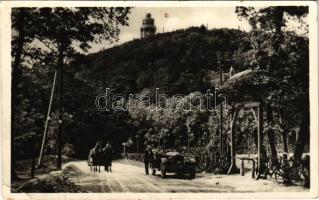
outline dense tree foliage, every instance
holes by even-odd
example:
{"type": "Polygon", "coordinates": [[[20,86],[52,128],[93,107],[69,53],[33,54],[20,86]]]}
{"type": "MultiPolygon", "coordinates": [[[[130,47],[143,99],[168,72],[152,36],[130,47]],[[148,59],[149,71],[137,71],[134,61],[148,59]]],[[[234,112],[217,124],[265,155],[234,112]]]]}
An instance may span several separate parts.
{"type": "Polygon", "coordinates": [[[160,88],[162,92],[169,95],[178,94],[188,94],[195,91],[205,92],[212,85],[208,76],[218,70],[218,52],[221,52],[226,57],[224,63],[224,71],[228,71],[231,65],[239,70],[243,68],[234,55],[240,50],[244,51],[249,47],[242,38],[243,32],[235,29],[218,29],[208,30],[203,26],[201,27],[195,27],[184,30],[180,30],[169,33],[158,34],[151,38],[141,39],[137,39],[93,55],[88,56],[87,64],[87,73],[83,73],[83,77],[93,80],[99,84],[111,88],[115,91],[123,94],[136,93],[141,91],[145,88],[160,88]]]}
{"type": "MultiPolygon", "coordinates": [[[[255,63],[252,67],[258,69],[260,73],[256,78],[260,80],[267,78],[268,82],[267,87],[263,87],[260,93],[260,97],[267,105],[267,115],[268,123],[274,126],[273,122],[272,111],[279,113],[281,121],[276,123],[281,125],[281,131],[286,142],[287,131],[297,124],[301,128],[297,135],[297,140],[294,151],[294,160],[297,164],[300,160],[306,143],[309,138],[309,51],[309,47],[307,35],[308,31],[305,19],[308,13],[308,7],[287,6],[289,7],[270,7],[259,9],[259,10],[252,7],[237,7],[236,11],[239,17],[248,21],[252,28],[249,35],[251,40],[251,43],[254,48],[254,55],[255,63]],[[304,32],[300,31],[290,31],[288,28],[288,22],[293,19],[299,22],[300,27],[305,27],[304,32]]],[[[269,128],[268,135],[272,132],[272,128],[269,128]]]]}

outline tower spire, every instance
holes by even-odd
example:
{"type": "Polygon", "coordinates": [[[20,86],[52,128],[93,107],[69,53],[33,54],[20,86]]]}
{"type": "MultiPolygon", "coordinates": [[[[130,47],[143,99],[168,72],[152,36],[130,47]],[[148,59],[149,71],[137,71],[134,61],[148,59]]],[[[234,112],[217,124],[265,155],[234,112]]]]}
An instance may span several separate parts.
{"type": "Polygon", "coordinates": [[[154,24],[154,19],[152,18],[150,13],[147,13],[145,18],[143,19],[141,29],[140,27],[141,34],[141,38],[145,38],[155,35],[156,31],[156,26],[154,24]]]}

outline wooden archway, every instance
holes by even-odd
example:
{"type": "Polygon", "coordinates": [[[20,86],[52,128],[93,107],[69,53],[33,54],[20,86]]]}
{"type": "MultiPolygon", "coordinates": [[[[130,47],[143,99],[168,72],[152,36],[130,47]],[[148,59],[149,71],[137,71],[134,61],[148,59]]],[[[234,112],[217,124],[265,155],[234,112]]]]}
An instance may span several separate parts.
{"type": "Polygon", "coordinates": [[[236,133],[235,132],[235,122],[237,119],[239,111],[244,108],[250,108],[254,115],[255,119],[257,123],[257,131],[258,137],[257,154],[258,158],[257,161],[258,165],[257,176],[256,178],[258,179],[260,175],[261,171],[261,167],[259,166],[263,166],[263,161],[261,158],[263,142],[262,138],[263,130],[263,105],[262,101],[258,101],[260,102],[250,102],[238,103],[234,105],[231,112],[230,121],[231,143],[231,165],[229,169],[227,174],[232,174],[240,172],[236,165],[235,138],[236,133]],[[257,108],[257,115],[255,112],[254,108],[257,108]]]}

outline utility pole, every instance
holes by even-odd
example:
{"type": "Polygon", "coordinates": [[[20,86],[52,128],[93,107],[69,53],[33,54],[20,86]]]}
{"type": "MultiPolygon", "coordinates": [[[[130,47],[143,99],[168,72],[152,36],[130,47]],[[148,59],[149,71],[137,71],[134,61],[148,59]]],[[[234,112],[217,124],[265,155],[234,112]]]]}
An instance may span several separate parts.
{"type": "Polygon", "coordinates": [[[54,95],[55,87],[56,85],[57,71],[55,71],[54,76],[51,92],[50,98],[49,105],[47,113],[47,119],[46,117],[45,127],[43,135],[43,139],[42,141],[40,153],[37,165],[37,167],[40,167],[41,165],[43,154],[45,144],[46,140],[50,118],[51,109],[54,95]]]}

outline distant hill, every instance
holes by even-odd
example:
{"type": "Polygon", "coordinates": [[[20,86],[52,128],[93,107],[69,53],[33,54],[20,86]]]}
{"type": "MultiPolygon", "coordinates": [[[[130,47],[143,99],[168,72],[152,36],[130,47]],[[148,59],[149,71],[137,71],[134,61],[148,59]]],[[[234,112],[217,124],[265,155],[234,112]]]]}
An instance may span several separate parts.
{"type": "Polygon", "coordinates": [[[108,87],[117,92],[124,94],[141,92],[145,89],[158,87],[168,95],[179,94],[188,94],[195,91],[204,91],[214,86],[215,79],[219,77],[217,74],[218,70],[218,62],[217,55],[220,54],[220,57],[225,57],[221,63],[224,72],[228,72],[231,65],[238,70],[246,68],[245,64],[242,58],[243,53],[249,52],[250,48],[249,41],[245,40],[245,32],[235,29],[216,29],[208,30],[203,26],[199,27],[193,27],[166,33],[160,33],[150,38],[132,40],[121,45],[93,54],[89,55],[82,60],[82,68],[81,77],[100,87],[108,87]]]}

